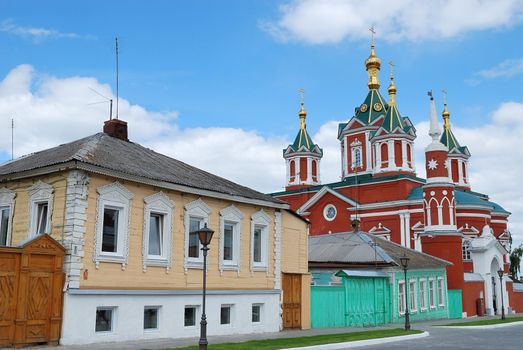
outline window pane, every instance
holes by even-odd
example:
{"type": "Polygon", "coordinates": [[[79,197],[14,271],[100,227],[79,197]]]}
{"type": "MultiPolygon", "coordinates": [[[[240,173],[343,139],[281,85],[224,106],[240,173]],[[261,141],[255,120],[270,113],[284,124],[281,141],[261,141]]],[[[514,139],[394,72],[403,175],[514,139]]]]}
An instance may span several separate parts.
{"type": "Polygon", "coordinates": [[[261,306],[259,305],[252,305],[252,322],[260,322],[260,316],[261,306]]]}
{"type": "Polygon", "coordinates": [[[259,227],[255,227],[254,231],[253,244],[253,261],[256,262],[262,262],[262,257],[261,259],[262,254],[261,249],[262,251],[262,229],[259,227]]]}
{"type": "Polygon", "coordinates": [[[184,324],[184,326],[195,326],[196,322],[196,308],[194,307],[185,307],[184,324]]]}
{"type": "Polygon", "coordinates": [[[157,329],[158,327],[158,308],[145,308],[144,311],[144,329],[157,329]]]}
{"type": "Polygon", "coordinates": [[[105,332],[112,331],[112,322],[113,310],[111,309],[100,309],[96,310],[96,322],[95,331],[98,332],[105,332]]]}
{"type": "Polygon", "coordinates": [[[233,260],[233,225],[229,224],[225,224],[224,227],[224,254],[223,259],[226,260],[233,260]]]}
{"type": "Polygon", "coordinates": [[[0,245],[7,245],[7,236],[9,220],[9,209],[7,208],[2,208],[4,209],[0,209],[0,245]]]}
{"type": "Polygon", "coordinates": [[[119,215],[119,211],[115,209],[105,208],[104,209],[103,225],[102,244],[102,252],[117,252],[118,224],[119,215]]]}
{"type": "Polygon", "coordinates": [[[148,254],[151,255],[162,255],[163,231],[163,216],[158,214],[151,214],[150,219],[149,239],[149,243],[148,254]]]}
{"type": "Polygon", "coordinates": [[[37,234],[42,234],[46,233],[47,225],[47,220],[48,204],[46,203],[39,203],[37,207],[38,222],[37,223],[37,234]]]}
{"type": "Polygon", "coordinates": [[[410,305],[409,305],[411,310],[416,310],[417,308],[416,301],[416,297],[415,282],[410,282],[409,287],[409,299],[410,305]]]}
{"type": "Polygon", "coordinates": [[[202,220],[200,219],[190,217],[189,234],[189,247],[188,256],[192,258],[198,258],[199,256],[199,239],[197,234],[195,233],[191,233],[201,228],[202,220]]]}
{"type": "Polygon", "coordinates": [[[229,306],[222,306],[221,308],[220,319],[220,323],[223,324],[230,324],[230,315],[231,307],[229,306]]]}

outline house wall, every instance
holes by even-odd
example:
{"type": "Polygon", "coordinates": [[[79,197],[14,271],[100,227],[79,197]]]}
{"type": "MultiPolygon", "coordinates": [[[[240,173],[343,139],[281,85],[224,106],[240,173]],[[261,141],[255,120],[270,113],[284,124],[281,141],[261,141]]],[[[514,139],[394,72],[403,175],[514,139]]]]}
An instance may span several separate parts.
{"type": "MultiPolygon", "coordinates": [[[[478,315],[478,312],[476,304],[478,298],[482,298],[485,299],[484,281],[467,281],[464,286],[463,293],[463,312],[466,312],[467,317],[478,315]]],[[[483,310],[483,315],[485,315],[486,310],[483,310]]]]}
{"type": "Polygon", "coordinates": [[[509,305],[513,312],[519,313],[523,312],[523,289],[519,288],[518,290],[514,289],[514,282],[510,282],[506,281],[506,287],[508,292],[509,300],[509,305]]]}
{"type": "Polygon", "coordinates": [[[40,181],[52,186],[54,190],[53,194],[53,198],[52,212],[50,226],[50,234],[57,241],[62,242],[64,230],[65,202],[67,182],[67,173],[58,173],[49,175],[11,181],[1,184],[0,187],[4,187],[15,192],[16,194],[12,220],[12,232],[10,245],[15,246],[21,242],[29,238],[28,234],[30,221],[29,188],[40,181]]]}
{"type": "MultiPolygon", "coordinates": [[[[444,319],[449,317],[448,308],[449,302],[448,298],[446,273],[444,268],[440,269],[430,270],[408,270],[407,275],[407,280],[415,279],[416,283],[416,311],[412,310],[409,300],[410,319],[411,321],[435,319],[444,319]],[[426,278],[427,307],[427,310],[421,310],[420,303],[420,279],[426,278]],[[436,296],[434,309],[430,307],[429,285],[428,280],[433,278],[435,282],[435,292],[436,296]],[[437,289],[437,281],[438,277],[443,278],[443,282],[444,288],[443,292],[444,300],[441,306],[438,296],[437,289]]],[[[404,280],[404,275],[403,271],[398,271],[393,274],[393,288],[391,288],[391,298],[393,307],[392,312],[392,323],[404,323],[405,319],[404,315],[399,313],[398,296],[398,282],[404,280]]]]}

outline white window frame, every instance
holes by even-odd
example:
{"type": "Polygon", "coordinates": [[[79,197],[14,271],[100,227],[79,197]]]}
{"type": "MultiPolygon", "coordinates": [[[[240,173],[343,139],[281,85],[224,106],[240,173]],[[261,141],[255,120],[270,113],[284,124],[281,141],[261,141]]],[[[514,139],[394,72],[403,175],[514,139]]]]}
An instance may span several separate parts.
{"type": "Polygon", "coordinates": [[[156,309],[156,328],[145,328],[145,323],[143,323],[143,329],[144,333],[147,333],[152,332],[152,333],[160,331],[161,323],[161,306],[157,305],[145,305],[144,308],[144,317],[145,315],[145,310],[148,309],[156,309]]]}
{"type": "Polygon", "coordinates": [[[443,278],[442,277],[438,277],[437,280],[437,286],[438,306],[443,307],[445,306],[444,284],[443,278]]]}
{"type": "Polygon", "coordinates": [[[241,231],[242,221],[244,217],[241,211],[233,205],[230,206],[220,211],[220,261],[220,272],[227,270],[235,270],[239,271],[241,267],[241,231]],[[225,229],[225,224],[229,224],[233,226],[233,260],[225,260],[224,257],[225,229]]]}
{"type": "Polygon", "coordinates": [[[434,278],[429,278],[428,289],[429,287],[429,305],[431,309],[435,309],[436,307],[436,287],[434,281],[435,281],[434,278]],[[431,290],[431,286],[432,284],[432,288],[431,290]]]}
{"type": "Polygon", "coordinates": [[[258,325],[263,323],[263,314],[264,304],[262,303],[253,303],[251,306],[251,323],[258,325]],[[252,321],[252,308],[256,306],[260,307],[259,308],[259,321],[252,321]]]}
{"type": "Polygon", "coordinates": [[[116,320],[117,314],[117,307],[115,306],[98,306],[100,307],[96,307],[95,314],[95,334],[98,335],[110,334],[115,333],[115,329],[117,324],[117,318],[116,320]],[[111,318],[111,326],[109,331],[96,331],[96,312],[99,310],[111,310],[112,313],[111,318]]]}
{"type": "Polygon", "coordinates": [[[221,303],[220,308],[219,325],[222,327],[230,327],[234,325],[235,315],[234,316],[235,309],[234,304],[222,304],[221,303]],[[221,309],[225,307],[225,308],[229,308],[229,323],[226,323],[222,324],[221,321],[221,309]]]}
{"type": "Polygon", "coordinates": [[[362,143],[357,139],[350,144],[351,154],[351,170],[353,170],[357,168],[363,168],[363,164],[362,143]],[[359,162],[357,162],[357,158],[356,154],[359,153],[359,162]]]}
{"type": "Polygon", "coordinates": [[[251,266],[251,271],[268,271],[268,260],[269,228],[271,223],[271,219],[265,211],[261,210],[252,215],[251,220],[251,256],[250,260],[251,266]],[[257,227],[261,228],[261,262],[254,262],[254,232],[257,227]]]}
{"type": "Polygon", "coordinates": [[[330,203],[324,207],[323,212],[324,219],[328,221],[334,221],[337,215],[337,207],[330,203]],[[328,212],[332,207],[334,210],[334,216],[331,218],[328,217],[328,212]]]}
{"type": "Polygon", "coordinates": [[[12,228],[12,222],[14,211],[15,200],[16,194],[15,192],[6,188],[0,188],[0,209],[9,211],[8,217],[8,221],[6,239],[6,246],[9,246],[11,242],[12,228]]]}
{"type": "Polygon", "coordinates": [[[96,227],[96,232],[94,246],[95,248],[93,258],[96,268],[99,268],[100,262],[122,263],[122,270],[125,270],[127,264],[129,252],[129,238],[131,210],[131,201],[134,195],[119,182],[115,182],[99,187],[97,191],[99,195],[97,204],[96,227]],[[110,209],[115,209],[119,211],[117,241],[117,252],[102,252],[103,229],[104,211],[106,207],[110,209]]]}
{"type": "Polygon", "coordinates": [[[196,305],[184,305],[184,310],[183,317],[184,315],[183,324],[184,328],[189,329],[195,328],[199,327],[198,319],[202,318],[201,317],[200,312],[200,307],[202,306],[194,304],[196,305]],[[188,308],[194,308],[195,310],[195,320],[194,325],[185,325],[185,309],[188,308]]]}
{"type": "Polygon", "coordinates": [[[159,192],[144,198],[145,207],[144,210],[144,226],[142,247],[143,265],[143,271],[145,272],[148,266],[156,266],[165,267],[167,272],[171,270],[172,264],[172,243],[173,221],[173,212],[176,204],[163,192],[159,192]],[[162,215],[162,230],[161,255],[149,255],[150,217],[153,214],[162,215]]]}
{"type": "Polygon", "coordinates": [[[422,312],[427,310],[427,281],[425,278],[421,278],[419,282],[420,294],[420,309],[422,312]]]}
{"type": "Polygon", "coordinates": [[[32,238],[37,236],[38,221],[38,208],[39,204],[46,203],[48,207],[47,211],[46,222],[46,227],[43,232],[50,234],[52,225],[51,224],[52,215],[53,209],[53,196],[54,190],[52,186],[39,180],[39,181],[32,186],[28,189],[29,197],[29,225],[28,238],[32,238]]]}
{"type": "Polygon", "coordinates": [[[209,218],[212,212],[211,208],[200,198],[196,200],[185,205],[185,217],[184,221],[185,227],[185,250],[184,248],[185,262],[184,266],[186,272],[188,268],[203,268],[203,255],[200,251],[201,247],[201,243],[198,243],[198,252],[199,250],[198,258],[190,257],[188,253],[189,244],[190,217],[196,218],[202,220],[203,224],[209,226],[209,218]]]}
{"type": "Polygon", "coordinates": [[[468,261],[472,260],[471,259],[471,252],[470,250],[472,246],[471,245],[471,241],[468,239],[463,239],[462,246],[462,256],[463,260],[468,261]]]}
{"type": "Polygon", "coordinates": [[[418,311],[418,307],[417,305],[418,299],[416,287],[417,281],[416,279],[410,279],[409,282],[409,290],[408,288],[409,296],[409,306],[410,312],[414,313],[418,311]]]}
{"type": "Polygon", "coordinates": [[[398,283],[398,311],[399,315],[404,315],[406,310],[405,299],[405,291],[406,293],[405,287],[406,285],[404,280],[399,280],[398,283]],[[403,288],[400,287],[402,286],[403,288]]]}

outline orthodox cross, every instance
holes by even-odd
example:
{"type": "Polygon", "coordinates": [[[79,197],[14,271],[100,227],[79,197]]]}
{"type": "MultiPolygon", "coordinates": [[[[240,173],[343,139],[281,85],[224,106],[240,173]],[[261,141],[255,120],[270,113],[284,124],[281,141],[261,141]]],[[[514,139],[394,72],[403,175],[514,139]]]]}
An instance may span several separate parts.
{"type": "Polygon", "coordinates": [[[370,33],[371,32],[372,41],[371,43],[373,47],[374,45],[374,36],[376,32],[375,31],[374,25],[373,27],[372,25],[369,29],[370,33]]]}
{"type": "Polygon", "coordinates": [[[389,64],[391,68],[391,79],[393,79],[394,75],[394,67],[395,65],[393,61],[390,61],[389,64]]]}
{"type": "Polygon", "coordinates": [[[305,89],[301,88],[297,91],[299,91],[300,97],[300,101],[303,106],[304,102],[304,90],[305,89]]]}
{"type": "Polygon", "coordinates": [[[443,89],[442,92],[444,95],[444,105],[448,104],[447,103],[447,90],[445,89],[443,89]]]}

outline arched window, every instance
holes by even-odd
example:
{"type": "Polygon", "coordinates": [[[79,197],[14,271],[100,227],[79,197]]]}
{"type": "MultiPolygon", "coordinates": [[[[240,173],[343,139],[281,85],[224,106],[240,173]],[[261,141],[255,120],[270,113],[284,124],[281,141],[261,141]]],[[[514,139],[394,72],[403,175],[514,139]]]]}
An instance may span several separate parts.
{"type": "Polygon", "coordinates": [[[290,175],[289,173],[290,177],[289,182],[293,182],[295,179],[295,161],[293,160],[290,161],[290,167],[289,165],[290,171],[289,169],[290,175]]]}
{"type": "Polygon", "coordinates": [[[361,167],[362,164],[361,159],[361,149],[358,148],[354,150],[354,161],[353,168],[357,168],[361,167]]]}
{"type": "Polygon", "coordinates": [[[388,147],[387,143],[382,143],[380,148],[381,154],[381,162],[382,168],[387,168],[388,166],[388,147]]]}
{"type": "Polygon", "coordinates": [[[463,260],[471,260],[471,255],[470,251],[471,247],[471,243],[470,240],[463,240],[462,247],[462,254],[463,260]]]}

